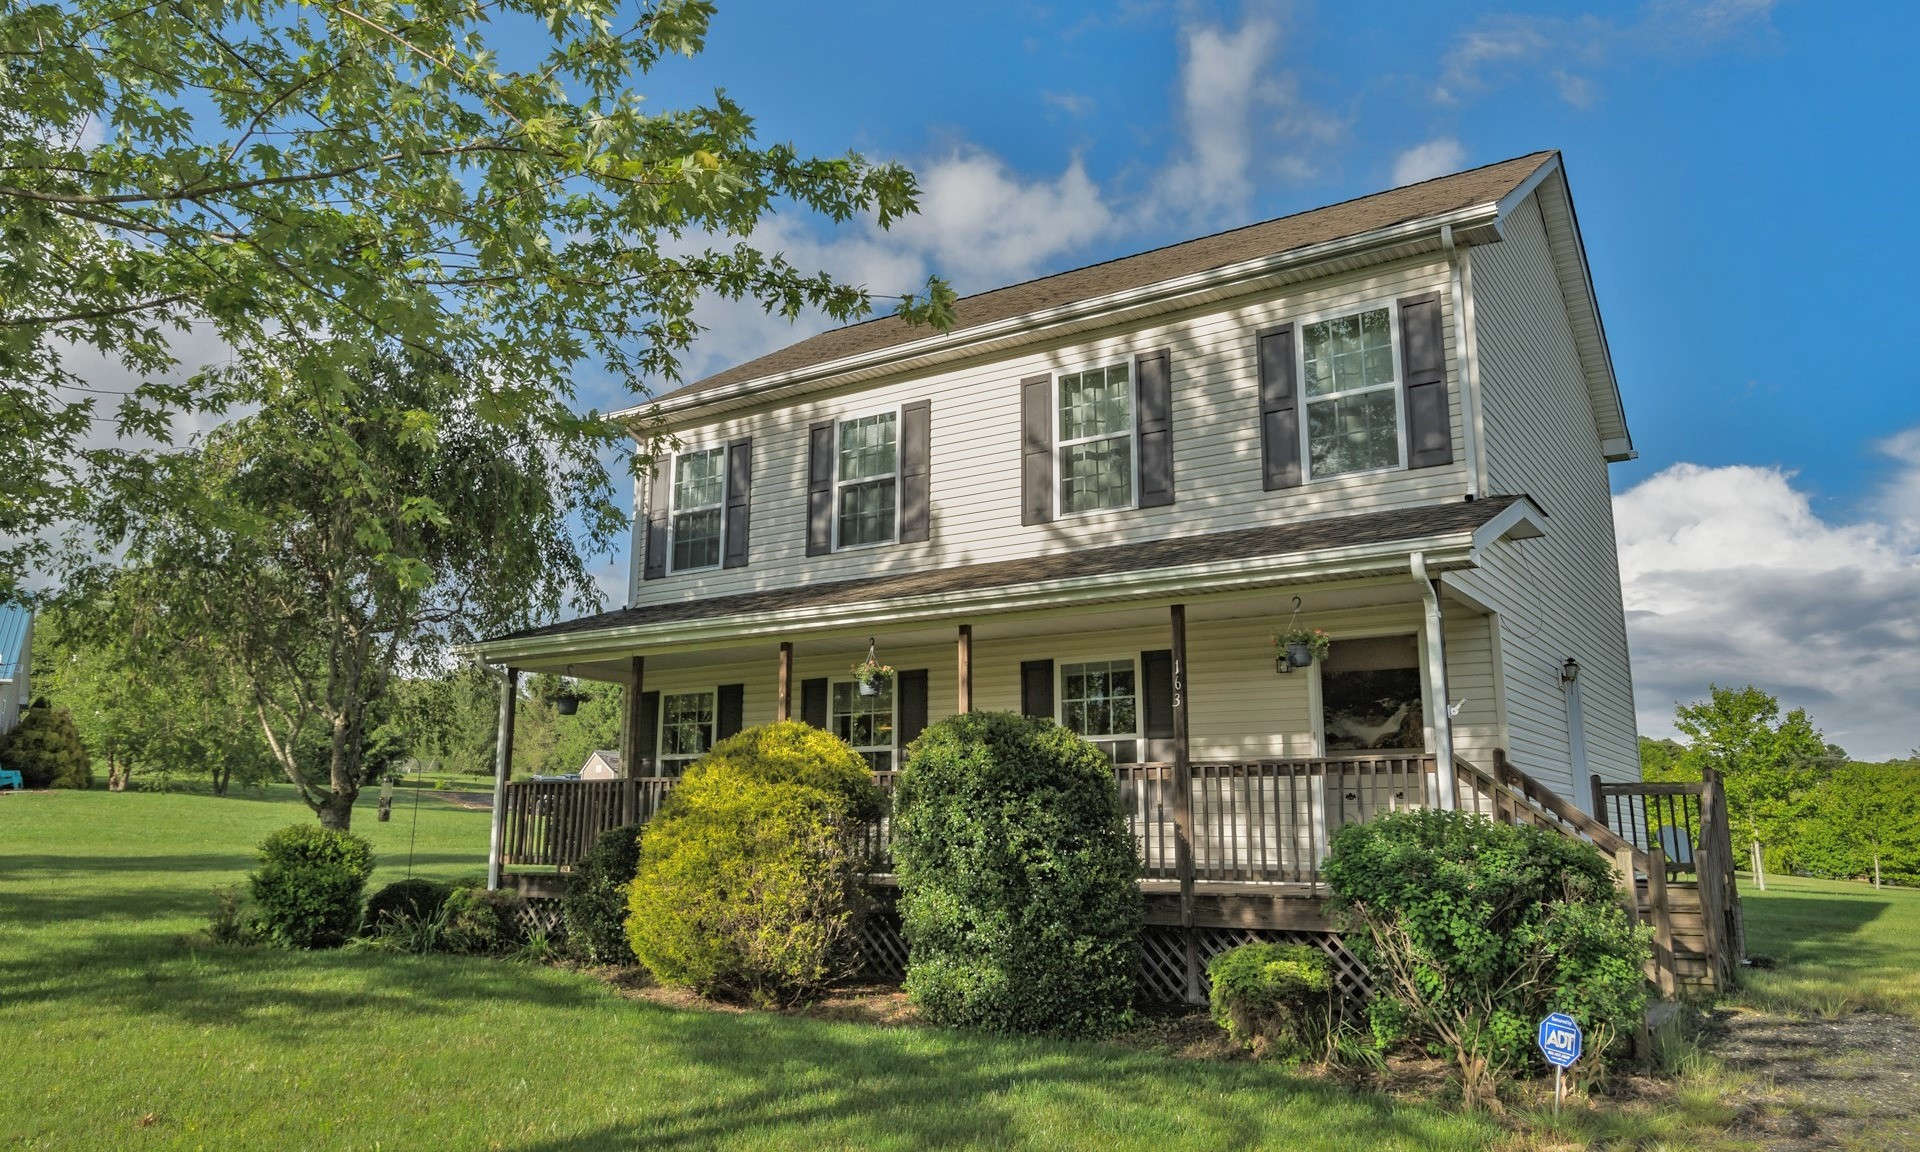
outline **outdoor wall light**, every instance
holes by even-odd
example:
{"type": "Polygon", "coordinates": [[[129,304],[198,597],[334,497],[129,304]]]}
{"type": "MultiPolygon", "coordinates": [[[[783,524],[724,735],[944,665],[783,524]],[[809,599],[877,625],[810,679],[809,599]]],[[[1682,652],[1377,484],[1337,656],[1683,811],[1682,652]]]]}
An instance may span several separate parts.
{"type": "Polygon", "coordinates": [[[1576,682],[1581,671],[1580,666],[1574,658],[1568,657],[1562,666],[1560,679],[1563,684],[1572,684],[1576,682]]]}

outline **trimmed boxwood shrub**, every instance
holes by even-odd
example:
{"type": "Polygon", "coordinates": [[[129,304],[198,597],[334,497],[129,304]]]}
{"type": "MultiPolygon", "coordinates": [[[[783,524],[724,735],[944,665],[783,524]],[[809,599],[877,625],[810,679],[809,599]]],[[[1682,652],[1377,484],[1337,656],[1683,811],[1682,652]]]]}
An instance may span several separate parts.
{"type": "Polygon", "coordinates": [[[721,742],[689,768],[640,837],[640,863],[629,891],[628,937],[634,954],[658,979],[712,996],[781,1005],[804,999],[853,969],[863,905],[861,826],[881,813],[883,799],[863,758],[834,736],[796,721],[748,730],[721,742]]]}
{"type": "Polygon", "coordinates": [[[362,922],[365,932],[376,933],[388,924],[402,917],[415,922],[428,919],[437,914],[448,897],[450,889],[447,885],[418,877],[393,882],[376,891],[368,898],[362,922]]]}
{"type": "Polygon", "coordinates": [[[1369,1011],[1377,1039],[1386,1045],[1412,1040],[1450,1057],[1458,1067],[1467,1103],[1497,1105],[1498,1080],[1517,1069],[1534,1066],[1533,1036],[1539,1018],[1556,1010],[1575,1016],[1587,1035],[1587,1050],[1596,1062],[1633,1026],[1645,1008],[1649,931],[1632,923],[1618,901],[1611,866],[1594,847],[1548,830],[1495,822],[1473,813],[1414,810],[1343,828],[1333,837],[1324,873],[1335,895],[1330,910],[1352,931],[1347,940],[1374,975],[1377,993],[1369,1011]]]}
{"type": "Polygon", "coordinates": [[[260,867],[248,877],[257,908],[256,927],[263,940],[282,947],[319,948],[339,946],[354,934],[361,917],[363,887],[373,868],[373,854],[369,843],[360,837],[309,823],[288,826],[270,834],[260,847],[260,867]]]}
{"type": "Polygon", "coordinates": [[[1327,958],[1319,949],[1307,944],[1249,943],[1216,955],[1208,964],[1211,1017],[1238,1043],[1260,1056],[1291,1058],[1323,1054],[1333,1027],[1334,994],[1332,976],[1327,958]]]}
{"type": "Polygon", "coordinates": [[[504,890],[489,890],[482,886],[457,886],[448,894],[439,914],[442,919],[438,937],[439,950],[472,955],[506,955],[514,952],[527,942],[517,913],[524,899],[516,893],[504,890]]]}
{"type": "Polygon", "coordinates": [[[639,865],[641,825],[628,825],[608,830],[599,836],[591,850],[570,874],[561,904],[568,945],[579,956],[595,964],[631,965],[635,960],[625,929],[629,886],[639,865]]]}
{"type": "Polygon", "coordinates": [[[45,698],[37,698],[21,713],[17,725],[9,732],[0,735],[0,767],[20,771],[25,788],[61,788],[88,789],[92,784],[91,759],[68,709],[50,707],[45,698]]]}
{"type": "Polygon", "coordinates": [[[1135,852],[1120,809],[1112,764],[1095,746],[1055,724],[1006,713],[976,713],[947,719],[928,728],[914,743],[897,786],[892,834],[904,933],[910,946],[905,989],[932,1021],[1013,1032],[1095,1035],[1112,1032],[1129,1020],[1142,918],[1135,852]]]}

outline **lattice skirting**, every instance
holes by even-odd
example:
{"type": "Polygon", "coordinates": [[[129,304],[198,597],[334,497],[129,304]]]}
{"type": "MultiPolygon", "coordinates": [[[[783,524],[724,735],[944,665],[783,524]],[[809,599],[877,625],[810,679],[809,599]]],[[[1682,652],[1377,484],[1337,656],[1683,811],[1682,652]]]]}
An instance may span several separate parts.
{"type": "Polygon", "coordinates": [[[565,929],[559,899],[554,897],[536,896],[527,896],[513,906],[512,914],[517,929],[522,936],[529,936],[536,932],[544,933],[550,940],[557,941],[564,935],[565,929]]]}
{"type": "MultiPolygon", "coordinates": [[[[1317,947],[1328,956],[1336,986],[1344,998],[1357,1002],[1367,999],[1373,991],[1369,975],[1336,933],[1228,928],[1195,928],[1194,932],[1202,996],[1205,992],[1204,966],[1213,956],[1241,944],[1258,941],[1302,943],[1317,947]]],[[[1180,1003],[1187,1001],[1186,947],[1181,927],[1150,925],[1143,929],[1137,978],[1140,997],[1149,1002],[1180,1003]]],[[[867,918],[862,927],[860,976],[871,980],[896,981],[904,977],[908,952],[896,914],[878,911],[867,918]]]]}

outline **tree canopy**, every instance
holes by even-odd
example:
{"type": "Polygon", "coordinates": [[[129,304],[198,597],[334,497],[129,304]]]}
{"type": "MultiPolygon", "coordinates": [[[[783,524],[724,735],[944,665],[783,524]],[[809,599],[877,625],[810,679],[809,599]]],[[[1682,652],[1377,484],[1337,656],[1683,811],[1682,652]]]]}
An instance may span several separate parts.
{"type": "MultiPolygon", "coordinates": [[[[0,397],[0,593],[9,589],[29,557],[45,554],[44,525],[75,513],[82,489],[122,483],[120,452],[75,448],[95,424],[162,439],[180,409],[236,410],[258,403],[255,351],[342,371],[397,351],[468,366],[476,416],[551,441],[610,434],[592,411],[577,411],[575,377],[595,369],[637,399],[649,378],[675,380],[681,355],[698,333],[693,305],[705,294],[756,301],[771,312],[854,319],[871,306],[867,289],[753,246],[755,227],[777,209],[888,224],[915,207],[916,185],[906,168],[852,154],[822,157],[758,139],[752,116],[722,92],[687,108],[652,107],[637,86],[666,57],[701,50],[715,9],[703,0],[462,0],[424,4],[283,0],[64,0],[9,6],[0,21],[0,397]],[[198,324],[233,355],[178,381],[176,339],[198,324]],[[82,366],[92,354],[124,367],[135,383],[110,398],[82,366]]],[[[944,323],[952,295],[938,280],[897,299],[908,318],[944,323]]]]}

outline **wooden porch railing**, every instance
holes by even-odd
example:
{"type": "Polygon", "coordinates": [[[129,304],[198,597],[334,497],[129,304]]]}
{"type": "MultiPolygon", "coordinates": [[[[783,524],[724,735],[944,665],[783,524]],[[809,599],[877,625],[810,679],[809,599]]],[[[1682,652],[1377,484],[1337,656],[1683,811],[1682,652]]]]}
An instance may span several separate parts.
{"type": "Polygon", "coordinates": [[[1665,884],[1697,892],[1698,909],[1684,909],[1680,915],[1680,934],[1698,936],[1716,990],[1731,983],[1744,952],[1744,927],[1735,874],[1735,864],[1723,785],[1711,771],[1704,780],[1693,782],[1606,782],[1596,775],[1590,779],[1595,811],[1617,833],[1664,863],[1665,884]]]}
{"type": "Polygon", "coordinates": [[[677,779],[668,777],[640,777],[602,780],[531,780],[506,783],[502,864],[511,868],[570,867],[584,858],[600,834],[610,829],[650,819],[677,779]]]}

